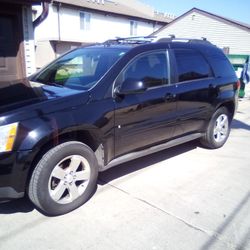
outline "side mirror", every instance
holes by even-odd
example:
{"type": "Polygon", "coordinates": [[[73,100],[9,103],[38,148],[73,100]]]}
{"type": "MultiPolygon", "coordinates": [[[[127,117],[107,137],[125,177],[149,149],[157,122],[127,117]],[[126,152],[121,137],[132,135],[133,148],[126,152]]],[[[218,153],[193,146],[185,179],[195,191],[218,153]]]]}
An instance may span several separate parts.
{"type": "Polygon", "coordinates": [[[130,78],[128,78],[123,82],[119,88],[116,88],[115,93],[119,95],[123,95],[134,94],[141,93],[145,92],[147,88],[146,87],[144,82],[136,79],[130,78]]]}

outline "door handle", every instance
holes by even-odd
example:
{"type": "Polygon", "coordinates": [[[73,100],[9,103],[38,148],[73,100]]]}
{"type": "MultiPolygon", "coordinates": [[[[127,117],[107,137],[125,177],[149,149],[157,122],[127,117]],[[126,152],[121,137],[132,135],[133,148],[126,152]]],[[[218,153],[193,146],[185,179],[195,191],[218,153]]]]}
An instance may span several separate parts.
{"type": "Polygon", "coordinates": [[[168,93],[167,92],[164,99],[166,99],[164,100],[169,102],[175,100],[176,96],[176,94],[168,93]]]}

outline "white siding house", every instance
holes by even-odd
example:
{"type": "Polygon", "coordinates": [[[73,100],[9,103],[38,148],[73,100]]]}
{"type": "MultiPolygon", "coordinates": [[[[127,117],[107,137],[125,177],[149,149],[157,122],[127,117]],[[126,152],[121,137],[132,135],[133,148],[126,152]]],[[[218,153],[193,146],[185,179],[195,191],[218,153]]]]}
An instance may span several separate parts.
{"type": "Polygon", "coordinates": [[[241,23],[236,21],[213,14],[199,9],[194,8],[177,18],[173,21],[153,34],[160,36],[176,35],[176,37],[195,38],[199,38],[204,37],[211,42],[221,48],[226,52],[230,54],[250,54],[250,25],[241,23]]]}
{"type": "MultiPolygon", "coordinates": [[[[72,48],[85,44],[101,42],[117,37],[140,36],[147,36],[171,21],[174,17],[156,12],[152,8],[135,0],[126,0],[128,1],[116,0],[113,1],[109,0],[60,0],[51,2],[48,18],[42,24],[37,27],[35,31],[36,51],[36,60],[38,68],[49,62],[53,59],[72,48]]],[[[39,8],[37,8],[37,14],[39,14],[39,8]]]]}

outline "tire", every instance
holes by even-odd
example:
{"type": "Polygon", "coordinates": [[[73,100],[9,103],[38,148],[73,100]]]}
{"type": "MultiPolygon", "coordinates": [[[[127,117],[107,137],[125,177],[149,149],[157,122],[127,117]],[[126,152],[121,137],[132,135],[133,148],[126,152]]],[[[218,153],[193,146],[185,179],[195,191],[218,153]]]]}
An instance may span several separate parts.
{"type": "Polygon", "coordinates": [[[228,109],[224,107],[219,107],[213,115],[210,121],[206,131],[204,135],[201,139],[200,141],[202,145],[208,148],[213,149],[219,148],[223,146],[227,140],[230,133],[231,118],[230,118],[229,114],[228,109]]]}
{"type": "Polygon", "coordinates": [[[31,201],[45,214],[51,216],[61,215],[69,212],[77,208],[86,202],[92,195],[96,189],[98,172],[96,157],[91,149],[86,145],[79,142],[72,141],[63,143],[51,149],[46,153],[43,156],[33,171],[29,184],[28,191],[28,195],[31,201]]]}

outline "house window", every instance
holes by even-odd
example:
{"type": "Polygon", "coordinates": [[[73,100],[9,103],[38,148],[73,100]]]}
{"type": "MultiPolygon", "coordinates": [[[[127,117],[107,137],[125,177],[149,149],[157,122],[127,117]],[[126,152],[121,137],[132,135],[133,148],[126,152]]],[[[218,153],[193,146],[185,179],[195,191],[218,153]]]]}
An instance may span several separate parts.
{"type": "Polygon", "coordinates": [[[80,12],[80,29],[83,30],[90,30],[90,24],[91,14],[86,12],[80,12]]]}
{"type": "Polygon", "coordinates": [[[136,36],[137,34],[137,22],[135,21],[130,21],[130,36],[136,36]]]}

